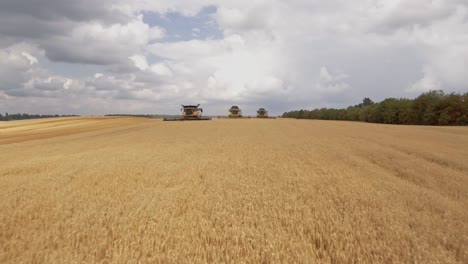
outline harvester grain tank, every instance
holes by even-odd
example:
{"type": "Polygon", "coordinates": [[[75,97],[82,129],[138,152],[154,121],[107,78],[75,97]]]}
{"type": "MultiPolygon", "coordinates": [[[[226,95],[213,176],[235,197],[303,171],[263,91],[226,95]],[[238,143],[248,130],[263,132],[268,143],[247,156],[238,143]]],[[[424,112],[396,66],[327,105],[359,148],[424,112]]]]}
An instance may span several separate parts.
{"type": "Polygon", "coordinates": [[[232,118],[240,118],[242,117],[242,113],[241,109],[237,106],[232,106],[229,110],[229,117],[232,118]]]}
{"type": "Polygon", "coordinates": [[[211,120],[211,118],[207,117],[202,117],[203,108],[199,108],[200,104],[196,105],[182,105],[181,112],[182,110],[182,117],[180,118],[165,118],[162,120],[167,121],[196,121],[211,120]]]}

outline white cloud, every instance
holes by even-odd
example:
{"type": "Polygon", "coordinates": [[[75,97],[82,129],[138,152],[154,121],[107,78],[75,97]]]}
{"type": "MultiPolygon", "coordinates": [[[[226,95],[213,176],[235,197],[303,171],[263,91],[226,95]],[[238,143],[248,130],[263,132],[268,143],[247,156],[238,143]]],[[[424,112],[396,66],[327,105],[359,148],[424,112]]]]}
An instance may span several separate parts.
{"type": "Polygon", "coordinates": [[[172,71],[169,67],[162,63],[157,63],[150,66],[150,71],[156,73],[157,75],[171,77],[172,75],[172,71]]]}
{"type": "Polygon", "coordinates": [[[31,61],[32,58],[28,58],[28,56],[25,56],[26,52],[23,51],[22,45],[16,45],[5,49],[0,49],[0,90],[12,90],[23,84],[27,80],[35,66],[31,61]]]}
{"type": "Polygon", "coordinates": [[[145,56],[136,54],[130,57],[129,58],[134,62],[135,66],[141,70],[145,70],[149,67],[145,56]]]}
{"type": "Polygon", "coordinates": [[[26,52],[22,52],[21,55],[25,56],[29,61],[30,65],[32,65],[38,63],[38,59],[32,55],[26,52]]]}
{"type": "Polygon", "coordinates": [[[240,35],[231,35],[221,40],[195,40],[172,43],[158,43],[151,46],[149,50],[155,55],[166,58],[173,67],[174,74],[178,79],[187,82],[192,82],[197,86],[199,91],[198,96],[214,100],[219,99],[224,100],[230,98],[238,100],[243,100],[258,93],[273,92],[279,92],[282,88],[283,80],[277,76],[281,74],[281,62],[277,60],[275,46],[265,42],[262,37],[252,36],[241,37],[240,35]]]}
{"type": "Polygon", "coordinates": [[[6,92],[0,91],[0,100],[5,100],[9,99],[9,96],[6,94],[4,93],[6,92]]]}
{"type": "Polygon", "coordinates": [[[436,77],[434,72],[431,68],[430,66],[426,65],[423,70],[423,77],[419,80],[410,86],[407,91],[412,92],[419,92],[417,93],[426,92],[432,90],[440,90],[442,87],[441,82],[436,77]]]}
{"type": "Polygon", "coordinates": [[[320,70],[319,79],[324,82],[329,82],[333,81],[333,78],[326,67],[321,67],[320,70]]]}
{"type": "Polygon", "coordinates": [[[67,62],[82,63],[102,64],[121,63],[129,57],[143,50],[150,40],[154,40],[156,30],[152,29],[142,21],[142,17],[138,16],[125,24],[115,24],[105,25],[94,21],[80,24],[75,27],[67,34],[54,37],[42,44],[46,51],[47,56],[54,60],[67,62]]]}
{"type": "Polygon", "coordinates": [[[316,85],[316,90],[325,93],[334,93],[343,92],[343,91],[351,88],[349,84],[344,81],[348,76],[345,74],[340,74],[332,75],[327,68],[328,67],[321,67],[320,70],[318,81],[316,85]]]}

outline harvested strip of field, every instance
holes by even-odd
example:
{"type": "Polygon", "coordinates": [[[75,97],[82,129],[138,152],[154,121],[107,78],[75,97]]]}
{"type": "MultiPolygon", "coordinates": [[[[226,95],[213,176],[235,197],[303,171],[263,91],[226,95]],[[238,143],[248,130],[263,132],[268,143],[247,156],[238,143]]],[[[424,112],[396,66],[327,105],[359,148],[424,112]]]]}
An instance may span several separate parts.
{"type": "Polygon", "coordinates": [[[51,138],[53,137],[69,135],[105,129],[120,128],[126,126],[142,125],[148,119],[128,118],[104,117],[92,117],[84,118],[68,117],[66,118],[42,119],[7,122],[0,122],[0,144],[11,143],[15,143],[32,140],[51,138]]]}
{"type": "Polygon", "coordinates": [[[202,122],[164,122],[157,120],[130,118],[95,119],[89,118],[45,123],[9,122],[0,126],[0,263],[38,262],[43,263],[63,263],[86,262],[93,263],[166,262],[338,263],[468,263],[468,128],[393,126],[356,123],[301,120],[231,120],[225,119],[202,122]]]}

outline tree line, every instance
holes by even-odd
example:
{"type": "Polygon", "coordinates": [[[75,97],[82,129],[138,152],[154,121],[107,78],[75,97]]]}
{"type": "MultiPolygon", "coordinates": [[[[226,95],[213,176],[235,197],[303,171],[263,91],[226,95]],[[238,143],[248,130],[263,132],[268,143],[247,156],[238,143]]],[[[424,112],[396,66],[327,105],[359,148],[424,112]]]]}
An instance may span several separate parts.
{"type": "Polygon", "coordinates": [[[175,117],[179,115],[171,115],[153,114],[107,114],[104,116],[117,117],[140,117],[156,119],[160,119],[168,117],[175,117]]]}
{"type": "Polygon", "coordinates": [[[434,90],[422,94],[415,99],[395,98],[389,98],[375,104],[370,98],[364,98],[363,102],[357,105],[351,106],[345,109],[325,108],[310,110],[302,110],[286,112],[281,116],[286,118],[309,119],[358,121],[374,123],[391,124],[420,125],[468,125],[468,93],[453,93],[447,94],[440,90],[434,90]]]}
{"type": "Polygon", "coordinates": [[[61,117],[65,117],[78,116],[76,115],[59,115],[57,114],[53,115],[49,115],[29,114],[23,113],[11,114],[5,113],[5,115],[0,114],[0,121],[20,120],[33,119],[44,118],[61,117]]]}

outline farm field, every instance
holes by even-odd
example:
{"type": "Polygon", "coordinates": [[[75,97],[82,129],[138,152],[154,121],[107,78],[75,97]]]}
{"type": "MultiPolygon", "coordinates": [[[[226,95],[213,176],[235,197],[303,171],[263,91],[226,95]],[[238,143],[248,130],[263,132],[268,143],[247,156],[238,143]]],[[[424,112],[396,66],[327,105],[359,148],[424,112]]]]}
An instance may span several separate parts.
{"type": "Polygon", "coordinates": [[[329,263],[468,263],[468,127],[434,127],[396,126],[346,122],[283,119],[271,120],[246,119],[242,120],[217,119],[200,122],[163,122],[159,120],[139,118],[105,118],[89,117],[0,122],[0,263],[329,263]]]}

